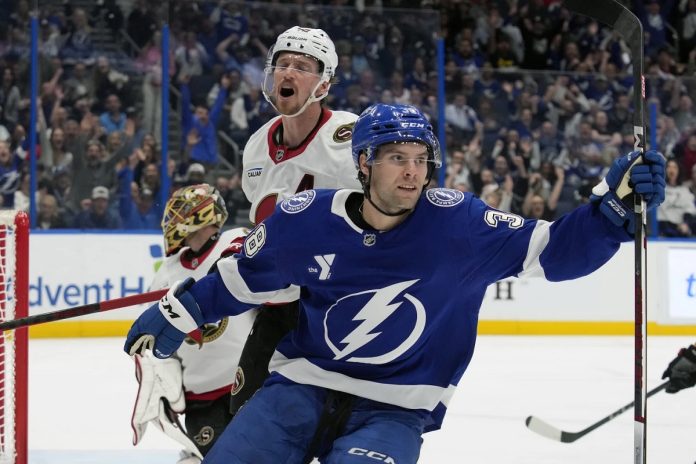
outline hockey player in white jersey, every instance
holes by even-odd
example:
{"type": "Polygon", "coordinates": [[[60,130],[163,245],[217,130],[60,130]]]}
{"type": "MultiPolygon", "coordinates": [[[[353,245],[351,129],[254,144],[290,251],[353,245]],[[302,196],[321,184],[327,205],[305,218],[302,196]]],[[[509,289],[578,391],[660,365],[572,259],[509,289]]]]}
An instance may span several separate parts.
{"type": "Polygon", "coordinates": [[[363,190],[309,190],[286,200],[246,237],[242,253],[219,261],[217,271],[199,280],[181,283],[139,317],[128,334],[124,349],[131,354],[148,348],[163,359],[175,351],[187,332],[225,315],[240,314],[262,302],[283,302],[300,297],[299,326],[280,342],[270,364],[271,376],[235,417],[205,459],[205,464],[267,464],[308,462],[313,456],[325,463],[356,464],[378,462],[416,464],[424,432],[439,429],[453,392],[473,356],[480,306],[488,286],[503,278],[535,274],[551,281],[570,280],[594,272],[615,254],[622,242],[631,240],[634,226],[627,195],[639,191],[651,210],[664,200],[664,158],[658,152],[633,152],[614,161],[605,179],[593,191],[592,201],[550,223],[493,209],[471,194],[449,189],[423,189],[441,162],[439,144],[426,117],[413,106],[377,104],[365,110],[355,124],[352,152],[363,190]]]}
{"type": "MultiPolygon", "coordinates": [[[[227,317],[201,327],[200,340],[187,338],[171,359],[160,360],[148,355],[135,357],[137,378],[140,385],[132,418],[135,445],[141,440],[149,422],[170,436],[187,448],[182,453],[180,464],[196,464],[211,447],[232,417],[229,412],[229,394],[237,384],[235,376],[237,363],[254,318],[255,311],[237,316],[227,317]],[[177,415],[185,413],[185,430],[181,427],[177,415]]],[[[218,191],[206,183],[181,188],[174,192],[166,205],[162,224],[167,255],[154,277],[150,289],[155,290],[169,287],[188,278],[197,280],[206,275],[220,258],[240,251],[243,239],[249,231],[243,227],[220,232],[228,216],[223,198],[218,191]]]]}
{"type": "MultiPolygon", "coordinates": [[[[254,224],[260,223],[274,211],[276,204],[299,192],[314,188],[360,188],[352,160],[350,144],[352,128],[358,115],[341,111],[331,111],[321,105],[329,91],[338,62],[334,44],[322,29],[292,27],[279,35],[267,58],[262,92],[279,114],[253,134],[244,148],[242,182],[244,193],[251,204],[250,219],[254,224]]],[[[295,301],[281,307],[277,305],[261,308],[240,360],[238,374],[240,385],[232,394],[230,407],[234,414],[261,385],[268,375],[268,363],[280,339],[297,325],[298,307],[295,301]]]]}

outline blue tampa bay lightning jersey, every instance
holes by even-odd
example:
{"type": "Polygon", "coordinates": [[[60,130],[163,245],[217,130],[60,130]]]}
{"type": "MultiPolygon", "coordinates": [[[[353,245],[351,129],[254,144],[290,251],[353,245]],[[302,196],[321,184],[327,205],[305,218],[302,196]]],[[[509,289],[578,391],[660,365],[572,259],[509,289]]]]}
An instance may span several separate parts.
{"type": "Polygon", "coordinates": [[[308,190],[279,204],[274,214],[256,227],[245,239],[244,252],[218,262],[218,272],[202,278],[190,290],[208,322],[266,303],[279,303],[300,299],[300,317],[298,327],[280,342],[268,368],[274,373],[270,381],[290,381],[334,389],[384,403],[430,412],[431,420],[426,430],[439,428],[446,406],[474,351],[479,310],[487,287],[501,278],[523,275],[538,275],[555,282],[588,275],[610,259],[629,234],[609,222],[594,205],[584,205],[552,223],[527,219],[491,208],[471,194],[445,189],[432,189],[424,192],[412,213],[399,226],[387,231],[363,230],[352,221],[346,211],[346,200],[355,190],[308,190]]]}

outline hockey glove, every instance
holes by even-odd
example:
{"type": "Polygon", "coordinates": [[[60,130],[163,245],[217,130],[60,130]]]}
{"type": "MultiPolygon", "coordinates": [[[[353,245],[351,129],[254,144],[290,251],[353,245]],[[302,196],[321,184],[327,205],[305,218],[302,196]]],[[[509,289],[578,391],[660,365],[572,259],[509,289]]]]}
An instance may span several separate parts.
{"type": "Polygon", "coordinates": [[[179,347],[185,338],[187,333],[193,331],[203,324],[203,318],[200,310],[192,295],[187,291],[195,282],[191,277],[183,281],[175,283],[161,300],[147,309],[138,317],[130,329],[123,349],[130,355],[141,354],[147,349],[151,349],[157,358],[166,358],[172,355],[179,347]]]}
{"type": "Polygon", "coordinates": [[[696,347],[692,345],[686,348],[682,348],[676,358],[672,360],[663,374],[661,379],[669,378],[669,382],[666,388],[666,392],[671,393],[675,393],[686,388],[693,387],[696,383],[696,347]]]}
{"type": "Polygon", "coordinates": [[[641,194],[645,200],[647,209],[650,210],[658,206],[665,200],[665,160],[661,153],[651,150],[642,155],[639,151],[635,151],[614,161],[609,171],[604,179],[592,189],[591,201],[598,204],[601,212],[616,225],[625,227],[628,232],[633,234],[635,230],[633,207],[633,193],[641,194]]]}

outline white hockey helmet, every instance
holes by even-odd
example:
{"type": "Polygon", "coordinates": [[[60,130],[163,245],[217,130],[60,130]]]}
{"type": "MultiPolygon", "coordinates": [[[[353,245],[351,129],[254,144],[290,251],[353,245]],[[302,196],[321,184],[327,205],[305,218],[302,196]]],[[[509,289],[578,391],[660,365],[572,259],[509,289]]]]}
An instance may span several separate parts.
{"type": "Polygon", "coordinates": [[[303,111],[309,103],[323,99],[328,93],[328,86],[326,92],[319,96],[315,96],[316,89],[323,83],[329,83],[334,76],[338,65],[338,58],[334,44],[326,32],[321,29],[307,28],[295,26],[280,34],[277,38],[276,42],[269,51],[266,59],[263,92],[266,99],[274,106],[269,90],[271,87],[266,82],[272,74],[276,62],[280,54],[284,52],[291,52],[309,56],[317,60],[320,65],[320,79],[304,106],[296,114],[286,116],[295,116],[303,111]]]}

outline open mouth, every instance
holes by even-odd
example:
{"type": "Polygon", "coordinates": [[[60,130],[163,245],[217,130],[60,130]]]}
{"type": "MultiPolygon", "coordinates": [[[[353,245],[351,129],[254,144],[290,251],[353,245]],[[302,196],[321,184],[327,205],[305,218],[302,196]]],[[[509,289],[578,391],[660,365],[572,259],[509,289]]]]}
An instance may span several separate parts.
{"type": "Polygon", "coordinates": [[[294,95],[295,93],[294,89],[289,87],[281,87],[279,93],[280,96],[284,98],[288,98],[294,95]]]}

